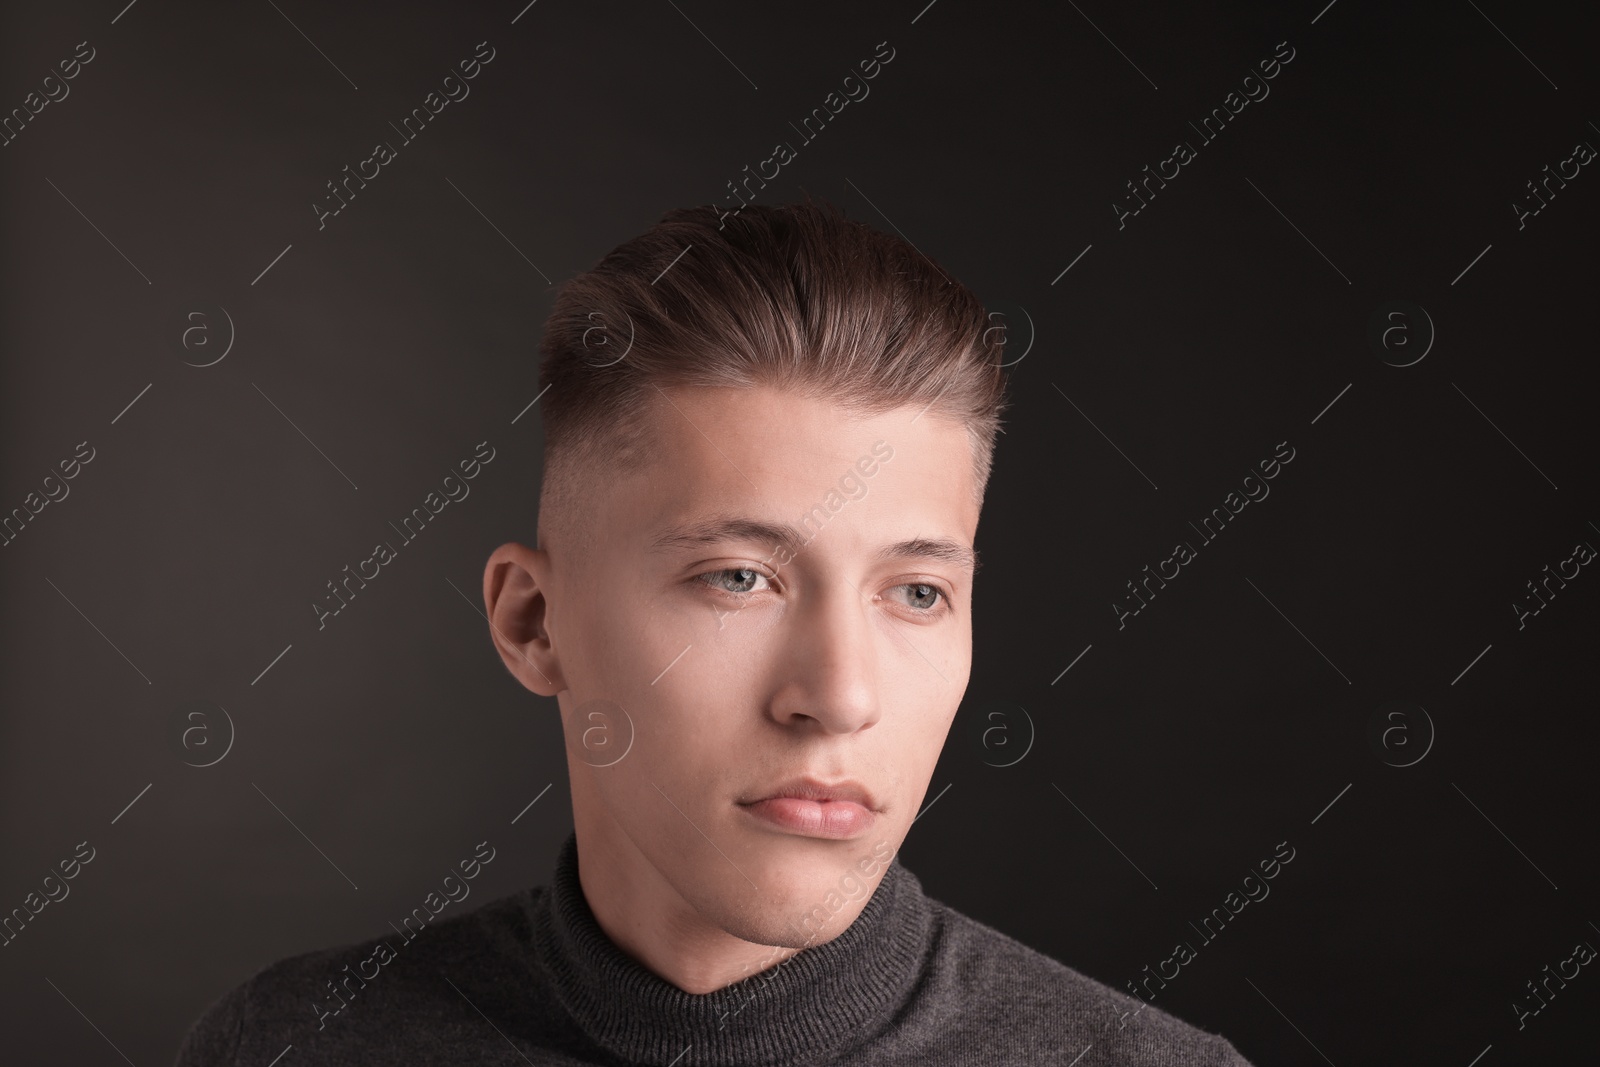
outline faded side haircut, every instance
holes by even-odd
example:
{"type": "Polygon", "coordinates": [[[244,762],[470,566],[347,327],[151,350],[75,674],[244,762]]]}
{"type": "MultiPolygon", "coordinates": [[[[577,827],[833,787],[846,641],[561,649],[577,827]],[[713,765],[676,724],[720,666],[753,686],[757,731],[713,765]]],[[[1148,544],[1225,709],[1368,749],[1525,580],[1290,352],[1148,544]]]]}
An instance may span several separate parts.
{"type": "Polygon", "coordinates": [[[548,532],[547,511],[559,529],[576,520],[580,498],[607,469],[646,466],[650,453],[646,415],[658,388],[685,385],[780,388],[838,404],[855,414],[872,417],[906,405],[967,427],[979,504],[988,481],[995,442],[1005,408],[1004,333],[974,294],[908,242],[849,219],[833,205],[811,200],[780,206],[746,205],[738,215],[724,216],[712,205],[671,210],[649,230],[623,243],[559,289],[541,341],[540,396],[545,441],[540,533],[548,532]]]}

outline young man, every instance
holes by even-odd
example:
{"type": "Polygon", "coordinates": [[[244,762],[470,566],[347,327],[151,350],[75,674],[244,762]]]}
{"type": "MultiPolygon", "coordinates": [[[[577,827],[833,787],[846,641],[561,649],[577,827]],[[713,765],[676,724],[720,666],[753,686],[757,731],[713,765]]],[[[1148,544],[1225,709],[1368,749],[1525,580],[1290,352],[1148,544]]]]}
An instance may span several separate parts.
{"type": "Polygon", "coordinates": [[[293,1043],[281,1067],[309,1064],[902,1064],[1247,1065],[1228,1042],[1099,983],[929,898],[895,856],[916,815],[970,675],[975,536],[1003,401],[1002,338],[976,298],[910,245],[811,202],[721,215],[711,207],[674,211],[559,292],[542,344],[546,449],[537,548],[505,543],[489,557],[483,586],[492,639],[509,671],[535,695],[554,697],[563,721],[575,824],[546,887],[534,888],[402,935],[298,957],[266,969],[216,1003],[190,1033],[180,1065],[267,1064],[293,1043]]]}

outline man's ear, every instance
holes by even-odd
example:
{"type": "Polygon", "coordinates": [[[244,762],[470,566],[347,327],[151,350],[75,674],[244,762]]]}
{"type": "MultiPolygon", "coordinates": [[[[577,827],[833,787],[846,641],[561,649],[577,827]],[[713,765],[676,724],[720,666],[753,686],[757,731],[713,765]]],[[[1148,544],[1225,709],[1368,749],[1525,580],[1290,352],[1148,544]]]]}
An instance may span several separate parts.
{"type": "Polygon", "coordinates": [[[492,640],[508,670],[529,690],[541,696],[553,696],[566,688],[546,625],[547,589],[550,571],[548,553],[515,543],[505,543],[491,554],[484,571],[483,594],[492,640]]]}

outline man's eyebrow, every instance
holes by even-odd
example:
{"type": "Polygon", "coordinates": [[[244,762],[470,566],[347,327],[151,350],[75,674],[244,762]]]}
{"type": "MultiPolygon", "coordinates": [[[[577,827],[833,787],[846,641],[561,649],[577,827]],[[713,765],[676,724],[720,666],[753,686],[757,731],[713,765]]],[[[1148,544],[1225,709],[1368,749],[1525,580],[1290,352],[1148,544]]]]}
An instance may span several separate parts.
{"type": "Polygon", "coordinates": [[[879,560],[902,558],[912,559],[919,558],[936,560],[967,568],[975,574],[981,564],[976,550],[951,540],[939,538],[933,539],[918,538],[886,546],[876,555],[879,560]]]}
{"type": "MultiPolygon", "coordinates": [[[[798,527],[748,518],[721,518],[693,522],[672,528],[654,540],[650,545],[651,551],[667,551],[702,547],[731,542],[756,542],[786,549],[791,556],[800,555],[809,540],[798,527]]],[[[884,546],[875,556],[880,561],[895,559],[932,559],[968,568],[975,574],[981,564],[976,550],[952,540],[943,538],[915,538],[884,546]]]]}

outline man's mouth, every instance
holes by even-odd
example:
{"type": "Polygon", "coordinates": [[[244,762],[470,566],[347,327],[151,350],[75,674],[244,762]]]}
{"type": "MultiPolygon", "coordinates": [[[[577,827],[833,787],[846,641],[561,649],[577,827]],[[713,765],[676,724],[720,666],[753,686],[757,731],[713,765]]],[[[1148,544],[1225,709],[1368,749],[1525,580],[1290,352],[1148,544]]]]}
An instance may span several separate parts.
{"type": "Polygon", "coordinates": [[[865,833],[876,821],[878,805],[870,793],[858,782],[848,780],[830,784],[811,778],[798,778],[785,783],[752,800],[740,801],[739,806],[753,817],[785,832],[802,836],[835,839],[853,838],[865,833]]]}

